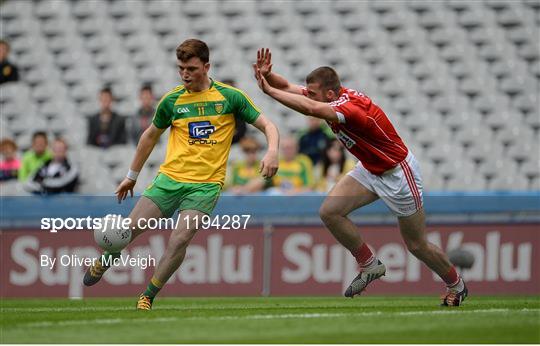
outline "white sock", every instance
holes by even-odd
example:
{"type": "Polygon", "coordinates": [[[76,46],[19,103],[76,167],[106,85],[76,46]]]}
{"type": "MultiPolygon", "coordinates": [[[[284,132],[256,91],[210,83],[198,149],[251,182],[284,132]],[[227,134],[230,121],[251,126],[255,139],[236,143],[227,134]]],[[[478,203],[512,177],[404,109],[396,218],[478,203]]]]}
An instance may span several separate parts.
{"type": "Polygon", "coordinates": [[[461,277],[460,276],[458,283],[451,287],[448,287],[448,289],[454,292],[460,292],[464,290],[464,283],[461,277]]]}
{"type": "Polygon", "coordinates": [[[378,263],[378,260],[375,256],[373,260],[369,265],[365,266],[361,266],[362,270],[369,270],[375,267],[378,263]]]}

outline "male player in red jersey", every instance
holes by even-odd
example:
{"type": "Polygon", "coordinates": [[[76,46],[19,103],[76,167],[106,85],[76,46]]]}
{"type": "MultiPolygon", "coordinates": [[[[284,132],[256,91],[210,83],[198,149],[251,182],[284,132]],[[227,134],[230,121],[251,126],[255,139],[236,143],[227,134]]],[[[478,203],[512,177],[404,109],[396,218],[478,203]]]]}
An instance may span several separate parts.
{"type": "Polygon", "coordinates": [[[257,54],[257,63],[253,65],[258,84],[262,91],[287,107],[304,114],[326,120],[337,137],[359,161],[355,168],[340,180],[329,193],[319,210],[321,219],[337,240],[351,252],[361,267],[361,271],[346,290],[345,297],[353,297],[361,293],[369,283],[385,274],[386,267],[373,253],[361,237],[356,227],[347,216],[350,212],[381,198],[397,217],[401,234],[409,251],[441,277],[447,286],[447,292],[442,298],[442,306],[459,306],[468,295],[468,291],[462,279],[441,249],[429,242],[426,237],[425,218],[422,202],[422,183],[419,166],[413,154],[406,146],[385,114],[369,97],[357,91],[342,87],[337,73],[331,67],[320,67],[311,72],[306,78],[306,87],[289,83],[284,77],[272,72],[271,54],[269,49],[260,49],[257,54]]]}

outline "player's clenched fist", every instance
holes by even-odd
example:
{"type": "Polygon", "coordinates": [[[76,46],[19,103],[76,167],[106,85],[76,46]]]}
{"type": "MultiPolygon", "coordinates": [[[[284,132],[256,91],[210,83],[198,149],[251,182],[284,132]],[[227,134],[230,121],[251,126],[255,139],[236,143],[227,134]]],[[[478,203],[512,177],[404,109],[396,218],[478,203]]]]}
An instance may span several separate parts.
{"type": "Polygon", "coordinates": [[[277,173],[279,165],[278,155],[277,152],[273,151],[268,151],[261,161],[260,168],[261,175],[265,178],[271,178],[277,173]]]}

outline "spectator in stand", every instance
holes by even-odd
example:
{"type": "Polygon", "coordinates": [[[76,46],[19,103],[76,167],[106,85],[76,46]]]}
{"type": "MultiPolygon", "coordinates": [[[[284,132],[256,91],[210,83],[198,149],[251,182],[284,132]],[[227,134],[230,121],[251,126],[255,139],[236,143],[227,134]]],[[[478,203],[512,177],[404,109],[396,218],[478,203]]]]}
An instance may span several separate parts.
{"type": "Polygon", "coordinates": [[[19,74],[17,66],[10,62],[8,58],[10,50],[10,46],[8,42],[4,40],[0,40],[0,84],[11,82],[19,80],[19,74]]]}
{"type": "Polygon", "coordinates": [[[95,115],[89,118],[87,144],[103,148],[107,148],[114,145],[127,143],[126,124],[125,118],[112,110],[113,98],[112,90],[107,86],[100,91],[99,99],[100,105],[100,111],[95,115]]]}
{"type": "Polygon", "coordinates": [[[17,146],[15,142],[11,139],[5,138],[0,143],[0,152],[2,156],[0,163],[0,181],[5,181],[15,179],[17,179],[18,173],[21,163],[17,156],[17,146]]]}
{"type": "MultiPolygon", "coordinates": [[[[236,123],[234,136],[233,134],[232,144],[239,143],[244,136],[245,136],[247,131],[247,127],[245,121],[235,116],[235,121],[236,123]]],[[[223,79],[222,81],[223,83],[231,86],[236,88],[236,82],[232,79],[223,79]]]]}
{"type": "Polygon", "coordinates": [[[306,155],[310,158],[314,165],[318,164],[321,158],[321,154],[324,150],[328,142],[333,136],[329,127],[324,124],[321,119],[313,117],[307,117],[308,127],[301,135],[299,141],[299,152],[306,155]]]}
{"type": "Polygon", "coordinates": [[[260,167],[260,161],[258,157],[258,154],[261,148],[260,143],[253,137],[247,136],[240,139],[240,145],[245,156],[245,159],[234,163],[232,169],[232,175],[230,183],[229,192],[236,194],[246,194],[260,191],[264,189],[266,182],[260,175],[259,171],[260,167]]]}
{"type": "Polygon", "coordinates": [[[272,181],[273,188],[270,191],[274,193],[290,195],[299,194],[312,191],[313,185],[313,166],[311,160],[305,155],[298,153],[298,144],[294,137],[289,136],[284,138],[281,142],[281,153],[282,153],[279,164],[279,169],[272,181]]]}
{"type": "Polygon", "coordinates": [[[78,182],[79,173],[77,167],[68,160],[67,155],[68,146],[64,140],[57,138],[53,143],[52,149],[53,151],[53,158],[47,161],[27,182],[25,186],[29,191],[38,194],[51,194],[67,192],[74,192],[78,182]]]}
{"type": "Polygon", "coordinates": [[[155,99],[151,85],[145,83],[140,90],[139,94],[139,98],[141,105],[136,114],[136,116],[131,118],[130,135],[132,141],[137,145],[138,142],[141,135],[148,127],[151,123],[154,115],[155,109],[155,99]]]}
{"type": "Polygon", "coordinates": [[[320,163],[318,164],[316,169],[317,177],[316,190],[322,192],[329,192],[339,179],[354,168],[355,162],[347,158],[343,145],[336,139],[332,139],[327,144],[323,152],[320,163]]]}
{"type": "Polygon", "coordinates": [[[48,147],[48,141],[47,134],[42,131],[38,131],[33,134],[32,141],[32,145],[31,149],[24,153],[18,174],[19,181],[24,182],[39,169],[43,166],[43,164],[52,158],[52,154],[48,147]]]}

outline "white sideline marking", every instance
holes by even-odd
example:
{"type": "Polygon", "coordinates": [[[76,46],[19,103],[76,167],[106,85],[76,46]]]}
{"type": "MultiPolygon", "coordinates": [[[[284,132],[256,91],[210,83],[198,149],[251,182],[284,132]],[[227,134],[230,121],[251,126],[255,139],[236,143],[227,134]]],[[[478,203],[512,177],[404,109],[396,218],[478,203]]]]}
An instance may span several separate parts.
{"type": "Polygon", "coordinates": [[[113,324],[142,322],[146,323],[153,322],[167,322],[184,321],[211,320],[215,321],[232,320],[260,320],[283,319],[297,319],[359,317],[386,316],[406,316],[447,315],[488,313],[506,313],[510,312],[519,313],[536,313],[540,312],[539,308],[529,309],[525,308],[520,310],[504,309],[487,309],[465,310],[444,310],[422,311],[396,312],[391,313],[379,311],[370,312],[348,313],[316,313],[294,314],[262,314],[238,316],[233,315],[221,316],[209,316],[179,317],[135,318],[93,319],[82,320],[48,321],[30,323],[18,325],[21,327],[57,327],[81,325],[94,324],[105,324],[109,325],[113,324]]]}
{"type": "MultiPolygon", "coordinates": [[[[134,321],[134,319],[115,318],[113,319],[103,319],[81,320],[70,320],[54,322],[39,322],[24,324],[24,327],[34,327],[69,326],[79,325],[94,324],[105,324],[110,325],[114,324],[125,323],[129,321],[134,321]]],[[[180,320],[179,318],[173,317],[168,318],[141,319],[135,319],[138,321],[145,322],[145,323],[154,321],[157,322],[170,322],[180,320]]]]}
{"type": "MultiPolygon", "coordinates": [[[[189,306],[167,305],[159,305],[159,310],[249,310],[256,309],[260,310],[273,309],[283,309],[306,308],[340,308],[344,307],[343,305],[333,306],[327,306],[315,305],[311,306],[299,305],[270,305],[259,306],[255,305],[243,306],[232,306],[228,307],[224,306],[220,307],[210,306],[189,306]]],[[[42,308],[27,307],[0,308],[0,312],[78,312],[88,312],[97,311],[101,312],[114,311],[132,311],[135,309],[130,306],[107,307],[107,306],[98,307],[88,306],[81,306],[77,307],[40,307],[42,308]]]]}

